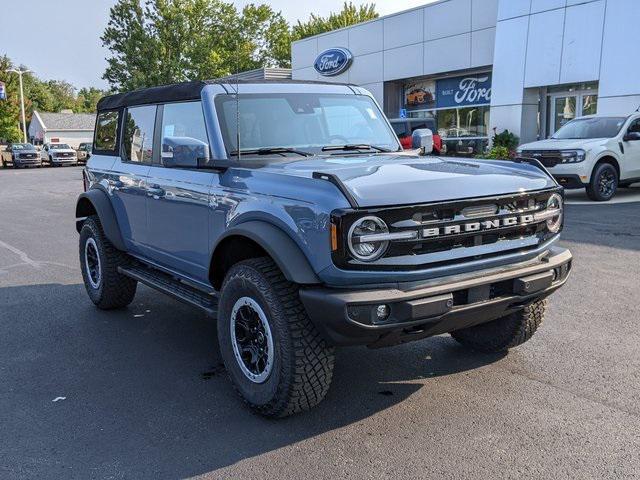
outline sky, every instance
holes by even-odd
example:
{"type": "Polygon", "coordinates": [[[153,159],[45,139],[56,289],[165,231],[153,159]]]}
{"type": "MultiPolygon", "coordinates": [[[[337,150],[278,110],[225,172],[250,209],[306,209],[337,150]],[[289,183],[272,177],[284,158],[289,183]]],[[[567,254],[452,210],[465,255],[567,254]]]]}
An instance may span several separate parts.
{"type": "MultiPolygon", "coordinates": [[[[104,88],[108,86],[101,77],[106,67],[105,57],[109,54],[101,45],[100,37],[107,23],[110,8],[117,0],[2,0],[0,8],[0,55],[7,54],[14,63],[26,65],[42,80],[56,79],[68,81],[78,88],[91,86],[104,88]]],[[[233,0],[239,8],[248,3],[268,3],[276,11],[280,10],[290,23],[307,19],[311,12],[322,16],[341,9],[344,0],[318,0],[312,1],[290,0],[233,0]]],[[[430,3],[435,0],[379,0],[374,2],[379,13],[383,15],[430,3]]],[[[354,0],[354,4],[367,3],[367,0],[361,2],[354,0]]]]}

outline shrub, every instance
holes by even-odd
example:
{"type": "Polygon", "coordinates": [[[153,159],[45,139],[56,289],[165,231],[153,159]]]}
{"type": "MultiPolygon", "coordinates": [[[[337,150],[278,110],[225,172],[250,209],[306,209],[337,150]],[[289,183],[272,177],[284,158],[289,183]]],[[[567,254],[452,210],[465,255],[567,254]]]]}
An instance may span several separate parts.
{"type": "Polygon", "coordinates": [[[502,133],[496,133],[494,128],[494,135],[492,141],[493,147],[502,147],[506,148],[510,152],[515,151],[518,146],[519,142],[519,137],[505,129],[502,133]]]}
{"type": "Polygon", "coordinates": [[[486,154],[481,156],[481,158],[491,159],[506,160],[511,158],[511,153],[509,149],[503,146],[496,146],[494,145],[486,154]]]}

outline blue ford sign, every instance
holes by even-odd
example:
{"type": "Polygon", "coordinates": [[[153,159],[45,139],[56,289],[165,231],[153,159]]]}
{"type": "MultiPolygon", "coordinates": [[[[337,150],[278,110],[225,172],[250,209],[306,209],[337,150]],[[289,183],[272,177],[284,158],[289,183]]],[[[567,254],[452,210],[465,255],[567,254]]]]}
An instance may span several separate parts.
{"type": "Polygon", "coordinates": [[[6,88],[4,83],[2,82],[0,82],[0,100],[2,100],[6,99],[6,88]]]}
{"type": "Polygon", "coordinates": [[[491,100],[491,82],[492,78],[489,72],[484,74],[472,75],[443,79],[437,81],[436,90],[436,104],[437,108],[450,107],[460,107],[484,104],[489,104],[491,100]]]}
{"type": "Polygon", "coordinates": [[[331,48],[320,53],[314,64],[315,71],[324,76],[335,76],[347,70],[350,66],[353,60],[353,56],[349,50],[342,48],[331,48]]]}

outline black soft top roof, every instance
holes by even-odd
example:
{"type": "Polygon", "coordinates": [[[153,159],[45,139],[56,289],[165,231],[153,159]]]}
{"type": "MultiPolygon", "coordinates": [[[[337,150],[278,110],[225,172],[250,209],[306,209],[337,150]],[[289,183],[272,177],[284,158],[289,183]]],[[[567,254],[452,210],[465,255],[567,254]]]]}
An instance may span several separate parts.
{"type": "MultiPolygon", "coordinates": [[[[218,80],[193,81],[140,89],[128,92],[106,96],[100,99],[97,105],[97,111],[114,110],[129,106],[192,100],[200,99],[202,89],[207,85],[212,84],[229,85],[233,88],[236,83],[243,84],[272,84],[276,83],[285,84],[326,84],[328,82],[304,80],[278,79],[242,80],[231,80],[222,79],[218,80]]],[[[332,83],[329,85],[348,85],[341,83],[332,83]]]]}
{"type": "Polygon", "coordinates": [[[123,93],[106,96],[100,99],[97,105],[97,111],[109,110],[113,110],[128,106],[167,102],[182,101],[199,99],[202,89],[208,83],[201,81],[191,81],[182,83],[166,85],[141,89],[123,93]]]}

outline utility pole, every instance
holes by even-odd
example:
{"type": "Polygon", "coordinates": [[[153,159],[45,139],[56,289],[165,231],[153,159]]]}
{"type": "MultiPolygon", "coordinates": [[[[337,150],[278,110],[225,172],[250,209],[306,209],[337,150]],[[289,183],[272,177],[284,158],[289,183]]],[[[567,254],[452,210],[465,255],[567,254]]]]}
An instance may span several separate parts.
{"type": "Polygon", "coordinates": [[[23,74],[32,72],[30,70],[8,69],[7,72],[13,73],[17,73],[19,76],[20,98],[21,102],[21,109],[22,119],[23,133],[24,143],[27,143],[27,136],[26,119],[24,103],[23,82],[22,78],[23,74]]]}

